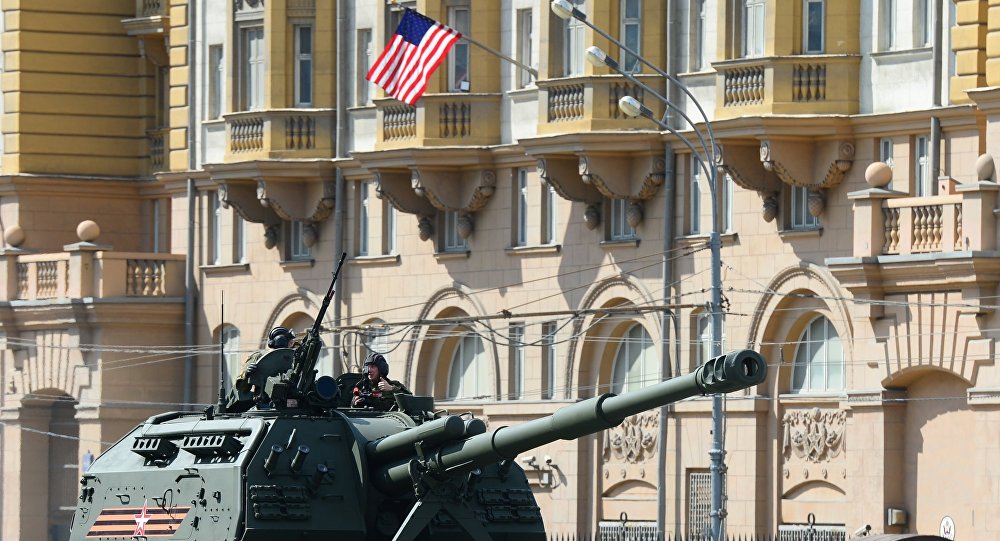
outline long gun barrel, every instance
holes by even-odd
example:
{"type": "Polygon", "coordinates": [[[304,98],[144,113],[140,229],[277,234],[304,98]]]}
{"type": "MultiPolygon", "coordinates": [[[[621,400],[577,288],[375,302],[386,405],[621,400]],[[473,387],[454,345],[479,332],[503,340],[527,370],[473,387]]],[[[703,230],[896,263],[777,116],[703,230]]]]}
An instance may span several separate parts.
{"type": "MultiPolygon", "coordinates": [[[[751,350],[740,350],[711,359],[691,373],[622,395],[607,393],[561,409],[553,414],[518,425],[501,427],[494,431],[459,440],[451,440],[436,448],[429,449],[424,445],[425,454],[431,456],[429,466],[434,473],[447,476],[464,474],[474,469],[503,460],[512,460],[519,454],[560,439],[571,440],[616,426],[629,416],[699,395],[732,392],[760,384],[766,379],[766,363],[760,354],[751,350]]],[[[373,481],[378,488],[387,494],[400,494],[413,487],[409,457],[386,464],[373,471],[373,481]]]]}
{"type": "Polygon", "coordinates": [[[343,252],[332,278],[328,291],[325,296],[312,328],[308,332],[306,338],[296,351],[293,367],[293,378],[299,391],[305,393],[313,379],[313,371],[318,358],[321,343],[319,339],[319,331],[323,319],[334,294],[336,283],[347,254],[343,252]]]}

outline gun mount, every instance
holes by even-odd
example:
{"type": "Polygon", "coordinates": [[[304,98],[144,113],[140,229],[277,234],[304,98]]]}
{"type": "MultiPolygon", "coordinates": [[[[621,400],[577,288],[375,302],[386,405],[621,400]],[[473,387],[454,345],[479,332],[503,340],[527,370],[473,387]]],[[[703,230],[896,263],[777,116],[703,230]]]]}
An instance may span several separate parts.
{"type": "MultiPolygon", "coordinates": [[[[486,540],[522,539],[544,541],[547,534],[523,469],[516,462],[516,455],[561,439],[572,440],[616,426],[629,416],[698,395],[738,391],[764,382],[767,364],[757,352],[743,350],[714,358],[691,373],[621,395],[603,394],[557,410],[553,415],[487,432],[484,421],[463,415],[435,415],[432,398],[397,395],[400,411],[384,412],[349,407],[350,389],[361,374],[345,374],[339,378],[340,396],[302,402],[293,391],[271,409],[254,409],[240,413],[167,413],[150,418],[99,457],[83,477],[71,539],[126,539],[138,536],[199,540],[314,540],[339,538],[404,541],[435,538],[486,540]]],[[[265,364],[269,372],[290,376],[295,359],[292,350],[274,350],[265,364]]],[[[256,383],[278,396],[280,388],[295,389],[294,378],[260,374],[256,383]]]]}

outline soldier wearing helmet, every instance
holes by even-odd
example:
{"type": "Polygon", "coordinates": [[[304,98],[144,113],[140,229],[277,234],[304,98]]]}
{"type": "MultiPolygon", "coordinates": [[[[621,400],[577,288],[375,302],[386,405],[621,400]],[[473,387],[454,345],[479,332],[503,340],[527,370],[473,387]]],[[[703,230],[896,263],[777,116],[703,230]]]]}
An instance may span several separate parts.
{"type": "Polygon", "coordinates": [[[387,378],[389,367],[387,361],[381,354],[372,353],[367,356],[363,366],[363,377],[353,389],[352,407],[368,407],[383,411],[388,411],[396,406],[395,393],[412,394],[402,383],[387,378]]]}
{"type": "MultiPolygon", "coordinates": [[[[260,350],[251,354],[244,363],[241,372],[236,380],[234,387],[242,393],[247,393],[251,391],[249,381],[249,377],[256,368],[256,363],[266,351],[260,350]]],[[[287,328],[282,326],[272,328],[268,335],[267,347],[271,349],[288,348],[293,347],[295,336],[294,332],[287,328]]]]}

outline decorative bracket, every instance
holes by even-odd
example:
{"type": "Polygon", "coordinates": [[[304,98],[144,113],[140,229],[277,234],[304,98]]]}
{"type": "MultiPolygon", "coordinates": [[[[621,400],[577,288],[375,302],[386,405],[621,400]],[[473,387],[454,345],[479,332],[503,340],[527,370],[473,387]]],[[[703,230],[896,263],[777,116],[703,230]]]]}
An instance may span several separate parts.
{"type": "Polygon", "coordinates": [[[217,195],[223,208],[231,207],[245,220],[252,223],[259,223],[267,225],[280,223],[280,218],[272,209],[261,205],[258,199],[256,190],[253,184],[247,182],[231,181],[219,181],[217,195]]]}
{"type": "Polygon", "coordinates": [[[579,158],[574,155],[559,155],[555,154],[536,159],[537,170],[543,181],[549,184],[562,197],[570,201],[589,203],[595,203],[600,202],[602,198],[601,194],[594,185],[582,182],[579,173],[579,158]]]}
{"type": "Polygon", "coordinates": [[[325,220],[333,211],[335,201],[334,184],[330,182],[293,182],[258,180],[256,192],[257,198],[262,206],[270,208],[283,219],[291,221],[303,221],[316,222],[325,220]]]}
{"type": "Polygon", "coordinates": [[[578,172],[584,183],[594,186],[604,197],[611,199],[648,200],[655,195],[664,181],[665,162],[662,155],[629,155],[588,152],[579,156],[578,172]]]}
{"type": "Polygon", "coordinates": [[[483,208],[494,193],[497,181],[495,172],[491,169],[439,170],[413,166],[411,176],[411,187],[414,192],[428,201],[437,209],[443,211],[460,211],[466,213],[473,213],[483,208]]]}
{"type": "Polygon", "coordinates": [[[782,184],[780,179],[772,172],[763,167],[760,161],[759,145],[727,143],[722,149],[717,166],[719,172],[729,176],[735,184],[745,189],[756,191],[763,199],[762,216],[766,222],[772,222],[777,215],[779,208],[779,198],[782,184]]]}
{"type": "Polygon", "coordinates": [[[420,196],[412,189],[411,180],[412,173],[408,170],[393,170],[373,169],[377,197],[384,198],[395,208],[401,212],[423,216],[429,216],[435,214],[435,209],[426,198],[420,196]]]}
{"type": "Polygon", "coordinates": [[[825,196],[823,191],[840,184],[853,163],[855,155],[855,147],[852,142],[838,141],[762,140],[760,147],[760,159],[766,170],[774,173],[786,184],[806,188],[810,191],[808,203],[810,215],[819,216],[825,210],[825,196]]]}

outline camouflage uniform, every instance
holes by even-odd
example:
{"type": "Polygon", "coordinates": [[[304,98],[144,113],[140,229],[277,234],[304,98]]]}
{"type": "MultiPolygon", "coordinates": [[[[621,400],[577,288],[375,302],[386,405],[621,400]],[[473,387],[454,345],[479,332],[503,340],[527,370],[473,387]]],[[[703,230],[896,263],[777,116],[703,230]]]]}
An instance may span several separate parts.
{"type": "Polygon", "coordinates": [[[378,382],[374,382],[366,376],[354,387],[354,398],[351,403],[358,407],[371,407],[380,411],[388,411],[396,406],[395,393],[413,394],[401,383],[397,381],[386,378],[381,378],[395,387],[395,391],[383,391],[378,389],[378,382]]]}

